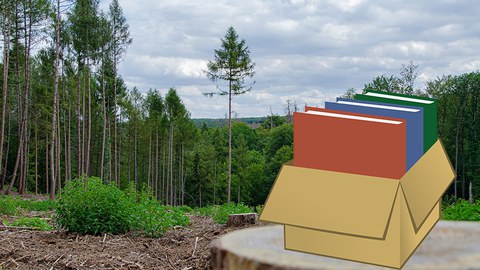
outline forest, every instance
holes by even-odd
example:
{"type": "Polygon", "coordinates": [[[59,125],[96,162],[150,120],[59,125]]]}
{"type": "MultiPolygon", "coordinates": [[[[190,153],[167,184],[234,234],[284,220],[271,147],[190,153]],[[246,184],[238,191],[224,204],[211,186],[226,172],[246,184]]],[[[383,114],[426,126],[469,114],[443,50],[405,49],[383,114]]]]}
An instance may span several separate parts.
{"type": "MultiPolygon", "coordinates": [[[[84,176],[96,176],[106,183],[113,183],[124,189],[132,182],[137,189],[148,186],[161,203],[175,206],[180,205],[201,206],[227,203],[228,175],[229,128],[226,121],[201,121],[193,119],[173,85],[163,96],[161,89],[128,89],[118,71],[118,67],[132,42],[127,21],[117,0],[112,0],[107,11],[100,10],[98,0],[73,1],[23,0],[1,1],[2,71],[2,109],[0,123],[0,189],[4,194],[49,193],[52,199],[59,194],[68,181],[84,176]]],[[[375,90],[428,96],[438,99],[439,132],[457,174],[457,179],[446,195],[473,201],[480,196],[480,123],[480,73],[476,71],[459,75],[443,75],[426,83],[421,89],[414,86],[419,67],[411,62],[401,68],[398,75],[380,75],[357,90],[350,88],[344,95],[348,97],[357,91],[375,90]]],[[[285,115],[271,115],[263,117],[261,124],[254,118],[247,123],[234,118],[232,122],[231,200],[253,206],[263,204],[282,164],[293,159],[293,138],[292,113],[299,109],[295,101],[284,100],[285,115]]]]}

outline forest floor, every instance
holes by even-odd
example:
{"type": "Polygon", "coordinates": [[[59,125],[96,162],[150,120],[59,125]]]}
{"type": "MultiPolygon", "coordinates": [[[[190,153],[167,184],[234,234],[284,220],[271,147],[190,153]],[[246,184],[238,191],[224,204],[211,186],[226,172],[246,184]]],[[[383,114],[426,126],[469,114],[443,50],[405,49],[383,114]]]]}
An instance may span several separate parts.
{"type": "MultiPolygon", "coordinates": [[[[187,227],[175,227],[160,238],[150,238],[138,236],[133,233],[121,235],[104,235],[100,236],[80,235],[59,230],[53,231],[40,231],[17,228],[0,228],[0,270],[15,269],[130,269],[210,269],[210,245],[212,241],[224,234],[244,227],[233,228],[215,223],[210,217],[198,216],[190,216],[191,224],[187,227]]],[[[49,219],[54,213],[30,212],[21,216],[34,216],[49,219]]],[[[0,221],[14,219],[16,217],[0,216],[0,221]]]]}

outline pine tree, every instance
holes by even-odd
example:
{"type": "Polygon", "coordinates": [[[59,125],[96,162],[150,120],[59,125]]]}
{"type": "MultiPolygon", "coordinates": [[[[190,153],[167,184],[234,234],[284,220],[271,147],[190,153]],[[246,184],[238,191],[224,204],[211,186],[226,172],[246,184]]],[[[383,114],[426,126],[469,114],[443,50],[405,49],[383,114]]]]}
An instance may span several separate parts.
{"type": "Polygon", "coordinates": [[[230,27],[222,41],[220,50],[215,50],[215,60],[208,62],[206,74],[207,78],[214,82],[223,81],[228,82],[228,90],[223,90],[218,87],[219,92],[203,93],[207,96],[219,95],[222,96],[228,95],[228,108],[229,106],[228,119],[229,134],[228,145],[228,179],[227,202],[230,202],[231,196],[232,153],[232,130],[231,126],[232,100],[233,96],[240,95],[245,93],[251,90],[251,86],[245,86],[245,78],[252,78],[255,73],[254,71],[255,63],[251,61],[249,48],[246,45],[245,39],[240,40],[238,35],[233,27],[230,27]]]}

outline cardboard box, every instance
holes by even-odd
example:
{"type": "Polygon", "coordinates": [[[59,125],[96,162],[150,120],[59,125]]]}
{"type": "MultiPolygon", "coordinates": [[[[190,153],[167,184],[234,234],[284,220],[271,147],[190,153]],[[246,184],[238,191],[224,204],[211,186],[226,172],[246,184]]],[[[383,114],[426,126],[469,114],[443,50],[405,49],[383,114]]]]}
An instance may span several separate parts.
{"type": "Polygon", "coordinates": [[[399,180],[296,167],[286,163],[279,173],[265,204],[260,220],[285,225],[285,248],[288,249],[395,268],[401,268],[406,262],[440,218],[440,199],[455,177],[453,168],[439,139],[410,170],[399,180]]]}

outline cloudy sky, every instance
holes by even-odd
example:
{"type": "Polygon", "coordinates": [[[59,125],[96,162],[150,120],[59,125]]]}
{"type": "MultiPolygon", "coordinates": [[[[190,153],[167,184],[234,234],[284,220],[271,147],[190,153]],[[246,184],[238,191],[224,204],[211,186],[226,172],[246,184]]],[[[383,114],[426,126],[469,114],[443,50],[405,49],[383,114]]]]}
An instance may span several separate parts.
{"type": "Polygon", "coordinates": [[[270,113],[283,114],[282,103],[289,99],[301,105],[306,104],[323,106],[324,100],[332,100],[350,88],[360,89],[378,75],[398,75],[401,67],[411,61],[420,66],[417,87],[424,87],[425,82],[445,74],[455,75],[478,70],[480,66],[480,3],[476,1],[458,0],[424,1],[420,0],[384,1],[344,0],[307,1],[301,0],[201,0],[197,1],[185,0],[119,0],[129,24],[133,43],[119,69],[129,88],[137,86],[142,92],[154,87],[165,93],[168,88],[175,86],[193,118],[223,118],[228,110],[226,97],[205,98],[201,93],[214,91],[216,86],[205,78],[206,63],[214,57],[214,49],[220,48],[220,41],[229,26],[233,26],[249,46],[252,58],[256,64],[255,84],[251,92],[234,98],[233,109],[240,117],[263,116],[270,113]]]}

